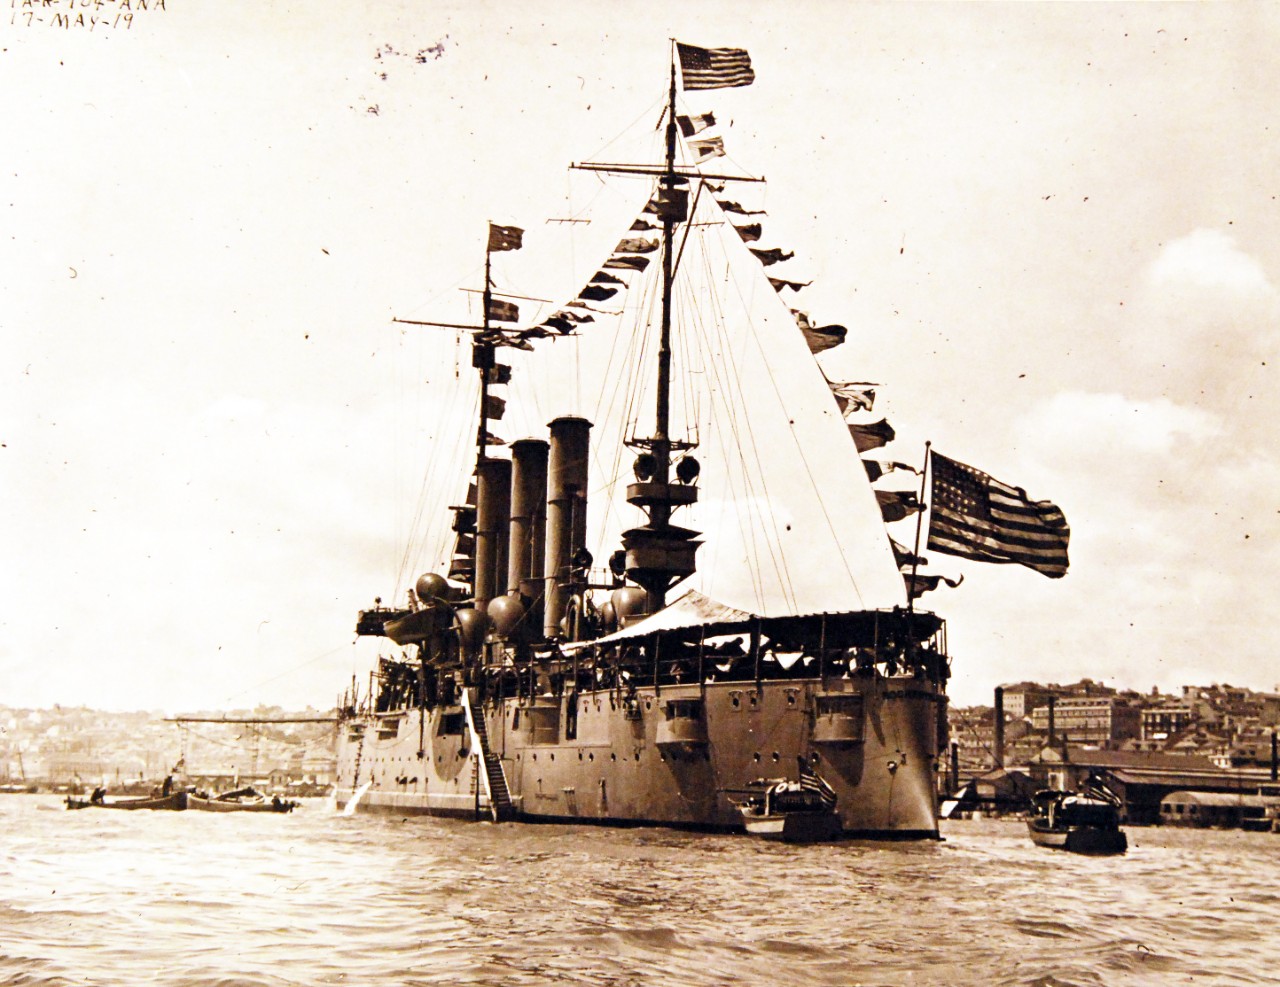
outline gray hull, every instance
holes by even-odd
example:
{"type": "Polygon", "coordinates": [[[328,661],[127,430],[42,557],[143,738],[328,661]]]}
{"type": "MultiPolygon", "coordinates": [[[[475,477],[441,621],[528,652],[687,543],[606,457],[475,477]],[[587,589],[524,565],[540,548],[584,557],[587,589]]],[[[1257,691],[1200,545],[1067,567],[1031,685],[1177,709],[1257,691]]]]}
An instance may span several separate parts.
{"type": "MultiPolygon", "coordinates": [[[[934,763],[940,749],[938,725],[946,698],[924,678],[874,675],[832,680],[804,679],[716,683],[640,688],[629,701],[612,690],[582,693],[573,704],[568,697],[503,701],[483,707],[485,742],[500,766],[513,818],[526,821],[565,821],[623,825],[641,824],[742,831],[743,819],[732,798],[758,779],[794,777],[797,755],[808,760],[835,791],[844,836],[937,837],[934,763]],[[696,719],[671,715],[687,700],[702,700],[696,719]]],[[[411,709],[350,717],[339,726],[337,802],[343,807],[366,782],[370,788],[357,800],[356,811],[491,818],[490,791],[461,707],[430,710],[411,709]]]]}

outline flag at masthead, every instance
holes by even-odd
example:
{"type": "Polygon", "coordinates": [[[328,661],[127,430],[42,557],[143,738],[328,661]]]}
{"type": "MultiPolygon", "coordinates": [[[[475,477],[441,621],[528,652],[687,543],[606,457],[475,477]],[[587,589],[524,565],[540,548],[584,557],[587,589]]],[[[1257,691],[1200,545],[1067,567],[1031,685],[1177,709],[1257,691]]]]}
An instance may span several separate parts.
{"type": "Polygon", "coordinates": [[[706,49],[677,42],[677,46],[684,91],[734,87],[750,85],[755,78],[748,52],[744,49],[730,48],[706,49]]]}

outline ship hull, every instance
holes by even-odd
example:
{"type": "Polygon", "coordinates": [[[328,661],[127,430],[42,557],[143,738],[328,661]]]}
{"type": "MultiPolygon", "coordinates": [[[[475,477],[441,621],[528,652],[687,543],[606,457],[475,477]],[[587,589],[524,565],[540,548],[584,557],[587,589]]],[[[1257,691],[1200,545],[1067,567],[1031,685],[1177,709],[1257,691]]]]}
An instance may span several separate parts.
{"type": "MultiPolygon", "coordinates": [[[[510,699],[475,707],[484,722],[485,745],[500,763],[513,819],[531,821],[660,826],[742,832],[745,823],[733,797],[761,779],[793,776],[798,756],[814,766],[836,793],[841,836],[937,838],[934,762],[939,750],[937,723],[946,697],[924,678],[874,675],[832,680],[806,679],[692,684],[642,688],[626,698],[614,689],[569,696],[510,699]],[[671,713],[694,703],[699,716],[683,719],[671,713]]],[[[343,808],[365,784],[355,811],[492,819],[490,795],[462,707],[431,709],[410,709],[346,718],[339,730],[337,801],[343,808]]]]}

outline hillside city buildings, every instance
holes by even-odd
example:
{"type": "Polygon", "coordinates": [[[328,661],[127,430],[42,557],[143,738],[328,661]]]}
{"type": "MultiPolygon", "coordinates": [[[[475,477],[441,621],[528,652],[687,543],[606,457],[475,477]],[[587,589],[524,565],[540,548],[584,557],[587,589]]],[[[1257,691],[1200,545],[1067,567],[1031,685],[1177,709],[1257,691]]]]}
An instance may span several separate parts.
{"type": "Polygon", "coordinates": [[[173,772],[213,789],[232,787],[235,783],[254,784],[276,791],[321,790],[331,785],[334,768],[333,722],[293,722],[298,718],[322,719],[326,714],[313,710],[293,714],[274,706],[252,710],[190,714],[194,719],[182,723],[157,712],[105,712],[79,707],[55,707],[47,710],[0,707],[0,784],[13,789],[37,787],[43,790],[66,790],[103,785],[113,792],[146,791],[173,772]],[[223,718],[232,722],[206,722],[223,718]]]}

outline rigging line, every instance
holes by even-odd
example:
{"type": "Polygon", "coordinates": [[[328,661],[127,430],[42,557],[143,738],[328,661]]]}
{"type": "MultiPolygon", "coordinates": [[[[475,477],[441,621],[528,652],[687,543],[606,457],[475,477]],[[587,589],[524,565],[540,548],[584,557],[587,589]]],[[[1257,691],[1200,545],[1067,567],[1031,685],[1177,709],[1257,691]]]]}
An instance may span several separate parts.
{"type": "MultiPolygon", "coordinates": [[[[751,577],[762,609],[765,601],[765,562],[767,558],[786,605],[796,610],[796,596],[785,557],[779,551],[781,539],[777,517],[764,509],[769,503],[769,482],[751,419],[746,413],[742,389],[732,384],[743,377],[728,328],[728,318],[717,293],[710,295],[719,346],[724,355],[724,362],[734,377],[726,382],[716,368],[720,386],[712,392],[718,395],[739,462],[737,471],[726,461],[726,473],[731,477],[740,476],[746,496],[734,498],[747,507],[749,515],[738,517],[739,530],[751,551],[751,577]]],[[[710,251],[705,254],[708,283],[712,281],[710,251]]]]}
{"type": "MultiPolygon", "coordinates": [[[[742,388],[733,386],[739,375],[726,383],[719,361],[705,358],[704,363],[709,366],[707,390],[712,394],[711,423],[715,435],[715,407],[722,409],[723,427],[717,431],[732,442],[719,445],[721,473],[729,496],[722,501],[718,522],[723,526],[729,513],[731,503],[744,505],[750,516],[735,513],[736,525],[748,551],[747,570],[758,607],[763,607],[764,599],[763,571],[758,561],[764,556],[759,547],[755,525],[752,519],[756,511],[751,496],[741,496],[740,483],[746,487],[746,493],[753,494],[752,471],[744,467],[749,456],[744,455],[742,436],[732,399],[742,388]],[[737,448],[738,460],[736,464],[729,459],[730,448],[737,448]]],[[[707,304],[708,313],[704,321],[698,308],[693,308],[698,342],[704,353],[714,349],[711,340],[717,340],[724,359],[730,368],[734,368],[733,349],[728,345],[727,320],[715,293],[710,293],[707,304]],[[715,331],[707,330],[708,321],[715,331]]],[[[704,243],[699,254],[709,282],[711,284],[710,262],[704,243]]]]}
{"type": "MultiPolygon", "coordinates": [[[[446,484],[432,484],[431,477],[438,475],[455,475],[453,467],[463,465],[471,445],[471,434],[468,428],[451,428],[447,430],[448,439],[442,443],[438,424],[429,439],[430,449],[444,452],[442,457],[430,456],[424,468],[419,508],[406,548],[406,560],[416,550],[417,567],[421,567],[424,553],[433,553],[431,565],[435,565],[442,552],[448,552],[447,515],[447,501],[452,498],[454,489],[446,484]],[[446,469],[441,468],[440,459],[450,466],[446,469]]],[[[464,419],[474,423],[479,409],[479,388],[471,388],[468,381],[451,390],[442,421],[448,423],[464,419]]],[[[410,578],[411,567],[407,560],[401,572],[401,579],[410,578]]],[[[398,584],[396,590],[397,597],[404,585],[398,584]]]]}
{"type": "MultiPolygon", "coordinates": [[[[434,508],[433,499],[437,495],[432,489],[430,479],[432,472],[429,461],[422,473],[415,510],[405,540],[405,547],[395,585],[394,598],[398,598],[410,571],[416,546],[419,542],[419,532],[422,530],[422,540],[426,541],[432,522],[426,521],[426,531],[421,529],[429,507],[434,508]]],[[[452,388],[449,398],[450,403],[446,407],[447,420],[453,420],[454,404],[460,403],[461,388],[452,388]]],[[[457,443],[460,430],[452,430],[452,440],[457,443]]],[[[429,444],[435,444],[438,440],[434,431],[428,440],[429,444]]],[[[419,548],[418,557],[422,554],[419,548]]]]}
{"type": "Polygon", "coordinates": [[[655,107],[664,107],[667,99],[667,86],[664,84],[659,95],[634,118],[619,130],[592,154],[583,159],[589,162],[594,158],[602,155],[622,139],[622,137],[637,127],[643,119],[653,113],[655,107]]]}
{"type": "MultiPolygon", "coordinates": [[[[820,491],[813,468],[803,446],[793,434],[793,442],[809,481],[810,489],[815,495],[828,531],[832,536],[842,565],[854,591],[861,604],[862,594],[848,557],[843,546],[836,537],[837,529],[827,504],[820,491]]],[[[782,401],[782,390],[771,366],[766,359],[765,364],[767,376],[779,401],[782,401]]],[[[759,334],[754,331],[754,323],[749,320],[748,324],[752,327],[752,338],[761,353],[765,352],[759,334]]],[[[734,283],[742,297],[741,287],[735,279],[734,283]]],[[[851,455],[857,456],[856,450],[851,450],[851,455]]],[[[779,306],[785,308],[779,299],[779,306]]],[[[798,326],[794,331],[799,332],[798,326]]]]}
{"type": "MultiPolygon", "coordinates": [[[[769,479],[750,417],[746,415],[745,398],[741,388],[732,385],[743,376],[737,360],[737,350],[729,333],[727,313],[717,292],[709,296],[713,307],[717,307],[716,320],[719,345],[725,361],[735,377],[726,384],[720,376],[718,363],[710,361],[720,385],[713,393],[720,395],[721,406],[741,462],[740,471],[748,497],[742,499],[750,507],[754,521],[746,528],[749,519],[739,519],[740,528],[751,547],[758,564],[755,577],[763,594],[763,562],[767,553],[772,564],[772,569],[789,604],[795,606],[794,590],[785,558],[777,550],[782,538],[777,519],[771,512],[765,515],[756,501],[757,496],[767,505],[769,494],[769,479]],[[772,527],[772,537],[765,541],[767,552],[760,549],[757,527],[763,532],[772,527]],[[757,493],[757,482],[763,488],[757,493]]],[[[712,272],[710,251],[705,251],[704,258],[708,285],[718,279],[712,272]]],[[[724,236],[723,232],[713,241],[723,249],[724,236]]],[[[750,308],[746,307],[747,323],[750,324],[750,308]]],[[[726,263],[726,281],[731,273],[726,263]]]]}
{"type": "Polygon", "coordinates": [[[333,655],[345,649],[345,644],[307,659],[273,676],[259,681],[239,692],[233,693],[223,698],[224,703],[240,697],[259,688],[333,655]]]}
{"type": "MultiPolygon", "coordinates": [[[[624,321],[630,323],[630,330],[615,333],[608,366],[603,377],[597,409],[604,413],[604,421],[618,424],[620,441],[610,443],[613,449],[613,463],[605,473],[614,477],[614,484],[623,473],[622,458],[626,452],[626,434],[630,423],[638,420],[638,408],[643,387],[640,374],[630,371],[648,366],[645,360],[646,342],[652,339],[652,327],[657,295],[656,278],[639,278],[633,285],[641,292],[636,304],[628,306],[619,318],[618,329],[622,329],[624,321]],[[611,372],[615,355],[620,354],[623,371],[615,375],[611,372]],[[610,382],[609,401],[605,401],[606,386],[610,382]],[[625,344],[619,345],[619,339],[625,336],[625,344]],[[621,415],[615,414],[614,409],[620,407],[621,415]]],[[[620,505],[610,498],[601,521],[599,536],[603,541],[611,520],[616,518],[620,528],[623,522],[620,505]]]]}
{"type": "MultiPolygon", "coordinates": [[[[598,516],[594,544],[603,547],[612,521],[619,508],[614,498],[607,495],[613,488],[622,472],[621,463],[625,448],[622,442],[605,440],[592,442],[592,452],[597,461],[600,476],[609,477],[593,490],[593,504],[604,503],[604,509],[598,516]],[[602,446],[610,451],[606,456],[601,456],[602,446]],[[599,500],[602,493],[606,494],[604,501],[599,500]]],[[[613,429],[616,418],[613,409],[624,396],[626,373],[614,375],[612,369],[615,358],[619,352],[630,349],[634,344],[633,338],[623,345],[616,332],[610,342],[609,357],[602,384],[607,380],[613,382],[607,396],[603,385],[593,410],[597,427],[613,429]]],[[[621,363],[624,367],[630,362],[624,353],[621,363]]]]}

